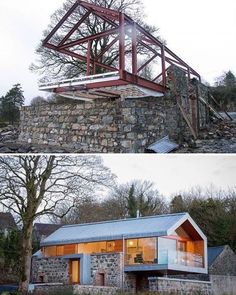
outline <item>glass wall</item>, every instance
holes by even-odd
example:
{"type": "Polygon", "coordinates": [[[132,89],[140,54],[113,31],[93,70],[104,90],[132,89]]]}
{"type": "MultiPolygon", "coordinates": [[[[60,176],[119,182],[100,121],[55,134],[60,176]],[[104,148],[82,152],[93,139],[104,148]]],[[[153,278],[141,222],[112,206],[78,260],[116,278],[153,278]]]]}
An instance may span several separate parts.
{"type": "Polygon", "coordinates": [[[159,237],[158,240],[158,264],[162,264],[175,263],[175,256],[177,244],[175,239],[171,239],[159,237]]]}
{"type": "Polygon", "coordinates": [[[177,239],[173,239],[165,237],[158,237],[158,264],[173,264],[194,267],[204,267],[204,241],[194,241],[177,239]]]}
{"type": "Polygon", "coordinates": [[[147,264],[161,264],[165,265],[170,264],[187,266],[194,267],[204,267],[204,241],[192,241],[187,239],[174,236],[169,237],[149,238],[132,239],[126,240],[125,244],[126,248],[125,263],[126,265],[147,264]]]}
{"type": "Polygon", "coordinates": [[[139,264],[150,264],[157,263],[157,239],[155,238],[142,238],[140,239],[132,239],[126,240],[126,258],[125,263],[126,265],[139,264]]]}

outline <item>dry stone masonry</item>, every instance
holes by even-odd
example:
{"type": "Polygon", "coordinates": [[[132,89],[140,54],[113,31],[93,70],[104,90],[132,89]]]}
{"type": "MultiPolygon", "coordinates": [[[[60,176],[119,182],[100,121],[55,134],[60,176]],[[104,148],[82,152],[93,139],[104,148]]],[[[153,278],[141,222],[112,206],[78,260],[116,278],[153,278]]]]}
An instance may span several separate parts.
{"type": "Polygon", "coordinates": [[[173,139],[177,141],[187,132],[187,127],[181,116],[174,100],[166,97],[160,98],[150,98],[122,101],[118,100],[114,101],[88,103],[88,102],[66,105],[49,104],[39,106],[23,107],[21,111],[21,132],[19,138],[20,142],[25,142],[37,144],[44,144],[72,148],[78,152],[121,152],[125,153],[134,152],[144,152],[147,147],[158,139],[168,135],[173,139]]]}
{"type": "Polygon", "coordinates": [[[152,292],[158,292],[168,294],[187,294],[192,295],[196,294],[207,295],[211,295],[212,293],[211,282],[207,282],[192,280],[175,279],[162,277],[150,277],[149,280],[149,291],[152,292]]]}
{"type": "MultiPolygon", "coordinates": [[[[191,135],[189,122],[191,121],[194,129],[203,128],[208,122],[209,115],[206,110],[206,107],[199,102],[199,96],[203,97],[207,101],[208,93],[208,89],[196,80],[188,80],[185,73],[179,67],[171,67],[168,74],[168,84],[171,90],[161,97],[126,98],[106,99],[98,99],[91,102],[83,102],[75,101],[74,103],[62,104],[46,104],[39,106],[35,106],[23,107],[21,111],[20,134],[19,141],[24,143],[54,146],[62,148],[69,148],[76,152],[91,152],[96,153],[119,152],[123,153],[144,152],[149,145],[166,136],[169,135],[170,139],[180,143],[191,135]]],[[[127,86],[127,89],[132,86],[127,86]]]]}

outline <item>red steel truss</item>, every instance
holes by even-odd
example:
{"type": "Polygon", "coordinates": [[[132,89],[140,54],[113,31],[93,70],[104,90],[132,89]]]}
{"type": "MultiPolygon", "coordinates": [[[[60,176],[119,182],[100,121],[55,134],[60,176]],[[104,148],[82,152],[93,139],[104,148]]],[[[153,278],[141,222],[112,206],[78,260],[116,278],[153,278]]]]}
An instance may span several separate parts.
{"type": "Polygon", "coordinates": [[[87,89],[99,88],[122,85],[133,84],[155,91],[164,93],[167,89],[167,70],[170,65],[176,65],[180,67],[185,71],[189,78],[194,77],[200,80],[200,75],[159,40],[152,35],[141,26],[124,13],[102,7],[83,1],[76,0],[74,4],[59,22],[53,29],[43,42],[43,46],[56,51],[70,56],[86,63],[87,69],[87,76],[96,74],[98,68],[102,68],[104,72],[110,72],[119,71],[119,79],[90,84],[86,85],[87,89]],[[106,22],[111,28],[96,34],[84,37],[71,41],[70,38],[73,34],[91,15],[96,16],[106,22]],[[52,38],[79,6],[84,9],[84,14],[67,34],[63,38],[56,46],[54,41],[50,43],[52,38]],[[158,59],[161,66],[160,73],[152,80],[147,79],[140,76],[140,72],[151,63],[154,59],[158,59]],[[108,52],[110,48],[117,44],[119,47],[119,62],[117,66],[111,66],[102,62],[103,55],[108,52]],[[92,58],[91,53],[92,42],[112,35],[114,39],[108,44],[106,48],[101,51],[96,58],[92,58]],[[153,54],[150,58],[141,65],[138,65],[138,56],[137,49],[139,45],[153,54]],[[126,47],[127,38],[132,41],[131,58],[131,70],[127,72],[126,67],[127,58],[126,47]],[[81,45],[87,48],[86,55],[76,52],[76,46],[81,45]]]}

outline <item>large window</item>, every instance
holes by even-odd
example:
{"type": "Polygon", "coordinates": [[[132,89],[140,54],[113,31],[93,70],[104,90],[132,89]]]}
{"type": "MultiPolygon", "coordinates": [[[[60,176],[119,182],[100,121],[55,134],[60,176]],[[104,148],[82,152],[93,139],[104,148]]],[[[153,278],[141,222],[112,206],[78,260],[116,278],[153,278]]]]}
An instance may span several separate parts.
{"type": "Polygon", "coordinates": [[[85,254],[100,253],[121,252],[123,251],[123,242],[122,240],[118,240],[116,241],[111,241],[93,242],[89,243],[71,244],[64,245],[52,246],[43,247],[43,252],[45,257],[56,256],[60,256],[72,254],[85,254]]]}
{"type": "Polygon", "coordinates": [[[126,240],[126,259],[125,263],[128,265],[137,264],[150,264],[157,263],[157,239],[155,238],[142,238],[140,239],[132,239],[126,240]]]}
{"type": "Polygon", "coordinates": [[[90,243],[84,243],[78,244],[78,253],[92,254],[93,253],[103,253],[118,252],[122,252],[123,250],[123,244],[122,240],[119,240],[115,241],[106,241],[90,243]]]}

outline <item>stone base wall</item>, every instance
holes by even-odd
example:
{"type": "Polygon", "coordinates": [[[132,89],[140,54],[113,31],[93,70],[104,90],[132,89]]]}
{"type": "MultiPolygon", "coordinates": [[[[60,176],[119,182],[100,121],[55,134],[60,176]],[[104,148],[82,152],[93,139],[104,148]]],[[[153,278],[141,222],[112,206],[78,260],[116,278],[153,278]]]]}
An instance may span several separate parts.
{"type": "Polygon", "coordinates": [[[71,295],[73,292],[73,286],[71,285],[53,284],[39,284],[37,285],[30,285],[29,292],[29,294],[38,295],[48,295],[52,294],[53,295],[57,294],[64,295],[71,295]]]}
{"type": "Polygon", "coordinates": [[[21,111],[20,131],[19,141],[37,144],[45,144],[71,148],[78,152],[120,152],[124,153],[137,152],[144,152],[148,146],[164,136],[169,135],[171,139],[181,142],[185,134],[189,134],[188,128],[181,114],[174,98],[168,97],[159,97],[157,98],[148,98],[122,101],[120,100],[90,103],[86,102],[67,105],[63,104],[49,104],[38,106],[23,107],[21,111]]]}
{"type": "Polygon", "coordinates": [[[136,292],[136,283],[137,277],[136,279],[136,274],[130,273],[125,273],[124,276],[124,289],[127,293],[128,292],[132,294],[135,294],[136,292]]]}
{"type": "Polygon", "coordinates": [[[31,282],[36,283],[36,282],[49,283],[54,283],[58,282],[59,283],[68,284],[69,282],[69,264],[68,260],[56,257],[44,258],[38,258],[34,257],[33,256],[32,261],[31,282]]]}
{"type": "Polygon", "coordinates": [[[110,295],[117,294],[121,291],[117,288],[116,287],[112,287],[90,286],[74,285],[73,288],[73,294],[76,295],[91,295],[95,294],[100,295],[110,295]]]}
{"type": "Polygon", "coordinates": [[[212,285],[213,294],[216,295],[226,295],[224,294],[231,295],[235,295],[236,293],[236,276],[231,276],[215,275],[211,275],[210,278],[212,285]]]}
{"type": "Polygon", "coordinates": [[[57,294],[64,295],[73,295],[71,294],[78,295],[91,295],[95,294],[100,295],[112,295],[117,294],[121,291],[117,288],[113,287],[99,287],[84,285],[77,285],[47,284],[41,284],[37,285],[31,285],[31,289],[29,293],[33,293],[35,295],[48,295],[53,294],[53,295],[57,294]]]}
{"type": "Polygon", "coordinates": [[[103,254],[97,254],[91,255],[91,274],[92,284],[95,286],[101,285],[101,277],[102,275],[103,279],[104,286],[108,286],[113,287],[122,288],[123,274],[122,275],[123,265],[123,254],[121,253],[105,253],[103,254]]]}
{"type": "Polygon", "coordinates": [[[184,294],[195,295],[193,294],[211,295],[212,291],[211,282],[198,281],[190,280],[177,279],[167,278],[157,277],[159,278],[149,278],[149,292],[158,292],[168,294],[174,293],[175,294],[184,294]]]}

